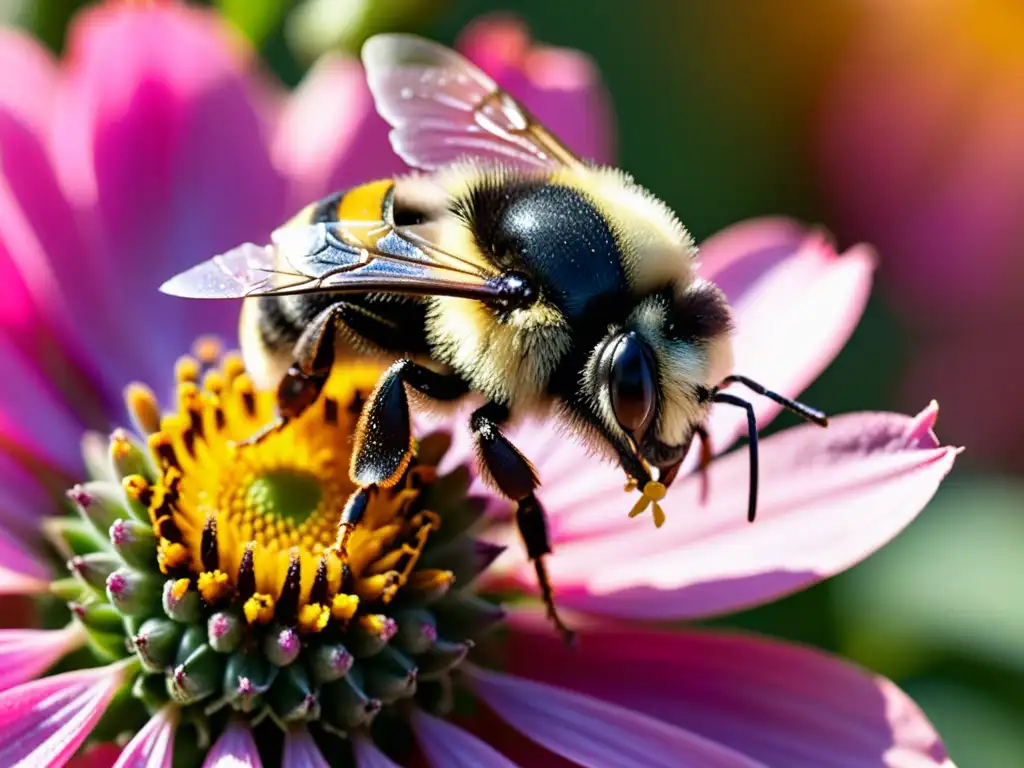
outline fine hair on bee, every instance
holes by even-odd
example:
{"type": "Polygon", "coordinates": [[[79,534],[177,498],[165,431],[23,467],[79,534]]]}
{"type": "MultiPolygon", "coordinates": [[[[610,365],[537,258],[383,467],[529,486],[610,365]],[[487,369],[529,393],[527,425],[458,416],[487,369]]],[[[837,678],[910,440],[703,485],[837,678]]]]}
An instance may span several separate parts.
{"type": "Polygon", "coordinates": [[[753,405],[726,386],[739,385],[825,427],[826,416],[732,371],[732,313],[722,290],[697,274],[697,249],[690,235],[669,207],[618,169],[596,166],[579,159],[522,106],[461,55],[419,37],[389,33],[369,39],[361,54],[376,107],[389,124],[394,152],[419,172],[371,181],[312,203],[276,231],[269,245],[244,244],[167,280],[163,292],[195,298],[243,298],[239,338],[247,368],[259,385],[277,388],[278,419],[250,440],[256,441],[300,415],[317,400],[336,361],[350,355],[380,359],[388,367],[363,405],[355,436],[350,474],[357,488],[347,503],[335,547],[341,557],[375,490],[396,484],[409,464],[413,448],[408,391],[437,402],[477,401],[468,420],[484,478],[515,505],[515,518],[550,618],[568,639],[571,634],[559,617],[544,562],[552,547],[534,468],[504,433],[506,426],[525,416],[554,412],[589,446],[617,462],[627,476],[626,488],[642,492],[630,516],[651,508],[656,526],[666,518],[659,504],[695,439],[700,443],[699,466],[705,481],[711,454],[706,425],[713,403],[745,410],[750,461],[749,520],[756,514],[758,489],[758,430],[753,405]]]}

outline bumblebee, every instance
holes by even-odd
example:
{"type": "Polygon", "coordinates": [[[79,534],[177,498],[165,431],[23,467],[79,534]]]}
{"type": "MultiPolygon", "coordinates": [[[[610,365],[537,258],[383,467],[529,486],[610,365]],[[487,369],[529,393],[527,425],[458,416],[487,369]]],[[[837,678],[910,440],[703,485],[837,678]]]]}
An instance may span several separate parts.
{"type": "Polygon", "coordinates": [[[753,405],[722,387],[737,382],[824,426],[824,415],[732,373],[731,310],[720,288],[696,275],[697,251],[691,236],[669,208],[621,171],[583,162],[480,70],[452,50],[414,36],[388,34],[367,40],[361,56],[377,109],[390,124],[393,151],[420,173],[374,181],[317,201],[275,232],[269,245],[244,244],[167,280],[160,290],[173,295],[201,298],[244,298],[239,339],[247,368],[262,386],[277,386],[278,428],[315,403],[337,358],[370,355],[391,363],[361,410],[350,472],[358,488],[347,504],[339,534],[341,551],[375,488],[395,484],[410,460],[412,447],[408,391],[448,403],[475,396],[481,402],[469,418],[483,474],[516,506],[516,521],[552,620],[563,631],[543,562],[551,549],[544,510],[535,495],[539,480],[529,461],[504,434],[504,427],[524,415],[555,414],[592,447],[615,460],[642,495],[632,515],[654,502],[655,524],[665,519],[658,505],[695,438],[701,441],[702,470],[710,458],[705,423],[713,402],[736,406],[747,411],[751,471],[748,516],[753,521],[757,496],[757,434],[753,405]]]}

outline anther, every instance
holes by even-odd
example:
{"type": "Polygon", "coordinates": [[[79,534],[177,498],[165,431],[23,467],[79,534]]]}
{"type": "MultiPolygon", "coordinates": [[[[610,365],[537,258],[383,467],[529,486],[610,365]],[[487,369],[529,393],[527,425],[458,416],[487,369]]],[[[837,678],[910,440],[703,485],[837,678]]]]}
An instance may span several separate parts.
{"type": "Polygon", "coordinates": [[[211,515],[206,518],[201,539],[201,559],[204,570],[209,571],[216,570],[219,564],[219,557],[217,533],[217,521],[215,515],[211,515]]]}
{"type": "Polygon", "coordinates": [[[132,383],[127,386],[124,392],[124,398],[129,412],[136,427],[141,434],[147,435],[159,431],[160,417],[160,409],[155,395],[149,388],[140,383],[132,383]]]}
{"type": "Polygon", "coordinates": [[[254,558],[254,552],[255,542],[249,542],[246,546],[239,567],[237,577],[237,588],[240,598],[245,601],[252,597],[256,590],[254,558]]]}
{"type": "Polygon", "coordinates": [[[277,606],[274,617],[283,624],[292,624],[296,619],[300,600],[301,586],[301,560],[298,552],[292,552],[290,562],[280,594],[277,601],[277,606]]]}
{"type": "Polygon", "coordinates": [[[188,382],[193,383],[199,380],[200,369],[198,361],[189,356],[182,356],[175,362],[175,379],[180,383],[184,383],[188,382]]]}
{"type": "Polygon", "coordinates": [[[198,338],[193,345],[193,353],[195,356],[204,367],[215,365],[222,355],[223,349],[221,342],[219,338],[211,335],[198,338]]]}

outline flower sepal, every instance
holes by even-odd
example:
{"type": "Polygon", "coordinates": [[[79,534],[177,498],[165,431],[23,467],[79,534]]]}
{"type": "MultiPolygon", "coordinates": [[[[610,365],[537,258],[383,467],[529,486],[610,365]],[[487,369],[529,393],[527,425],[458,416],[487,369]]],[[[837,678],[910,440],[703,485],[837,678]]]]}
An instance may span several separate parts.
{"type": "Polygon", "coordinates": [[[156,476],[155,468],[150,457],[139,441],[124,429],[116,429],[111,435],[108,448],[108,455],[111,474],[121,481],[130,476],[135,475],[141,476],[151,483],[155,480],[156,476]]]}
{"type": "Polygon", "coordinates": [[[313,648],[311,655],[311,668],[313,676],[317,683],[324,684],[339,680],[347,674],[355,662],[354,656],[342,644],[324,644],[313,648]]]}
{"type": "Polygon", "coordinates": [[[176,622],[163,618],[150,618],[144,622],[132,638],[132,647],[146,670],[154,672],[164,671],[176,658],[184,633],[184,628],[176,622]]]}
{"type": "Polygon", "coordinates": [[[94,552],[86,554],[73,556],[67,563],[68,570],[85,585],[99,591],[106,590],[108,579],[123,566],[123,562],[115,554],[102,552],[94,552]]]}
{"type": "Polygon", "coordinates": [[[187,705],[197,703],[209,697],[220,690],[225,663],[223,655],[216,652],[208,644],[204,643],[191,653],[185,661],[179,664],[166,679],[167,692],[178,704],[187,705]]]}
{"type": "Polygon", "coordinates": [[[122,567],[111,573],[106,579],[106,593],[110,602],[124,615],[139,617],[153,615],[159,612],[161,585],[156,579],[133,569],[122,567]]]}
{"type": "Polygon", "coordinates": [[[119,612],[108,603],[96,601],[90,602],[69,602],[68,607],[76,617],[85,627],[107,633],[120,633],[123,629],[123,618],[119,612]]]}
{"type": "Polygon", "coordinates": [[[46,520],[42,526],[45,537],[61,556],[69,559],[74,557],[87,555],[98,552],[109,552],[110,548],[109,542],[95,530],[91,523],[71,516],[46,520]]]}
{"type": "Polygon", "coordinates": [[[73,486],[66,495],[73,503],[80,516],[92,525],[98,534],[105,535],[116,519],[128,516],[128,511],[123,491],[119,485],[108,481],[96,480],[73,486]]]}
{"type": "Polygon", "coordinates": [[[321,693],[322,709],[322,720],[339,732],[347,734],[351,729],[368,726],[373,720],[382,707],[382,702],[368,696],[362,686],[361,674],[358,668],[353,668],[346,676],[337,681],[324,686],[321,693]]]}
{"type": "Polygon", "coordinates": [[[416,693],[418,669],[412,659],[389,645],[373,658],[365,665],[364,680],[367,694],[387,704],[412,696],[416,693]]]}
{"type": "Polygon", "coordinates": [[[293,664],[281,670],[268,695],[268,701],[276,717],[283,723],[316,721],[320,717],[321,709],[318,693],[305,667],[300,664],[293,664]]]}
{"type": "Polygon", "coordinates": [[[170,618],[183,623],[193,623],[199,619],[201,611],[201,605],[199,593],[192,589],[188,579],[183,578],[178,580],[169,579],[164,583],[162,591],[162,606],[165,614],[170,618]]]}
{"type": "Polygon", "coordinates": [[[118,518],[109,528],[109,540],[115,551],[127,565],[140,570],[156,573],[157,568],[156,547],[157,543],[151,525],[146,525],[135,520],[118,518]]]}

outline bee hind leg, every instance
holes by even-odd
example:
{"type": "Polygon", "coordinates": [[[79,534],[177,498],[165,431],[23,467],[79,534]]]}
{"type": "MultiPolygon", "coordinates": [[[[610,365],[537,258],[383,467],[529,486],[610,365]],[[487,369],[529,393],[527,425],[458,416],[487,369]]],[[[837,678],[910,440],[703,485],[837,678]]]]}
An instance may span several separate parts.
{"type": "Polygon", "coordinates": [[[570,646],[574,641],[574,633],[562,621],[557,611],[552,588],[543,559],[552,552],[546,514],[534,492],[540,483],[529,460],[502,434],[501,426],[509,418],[508,408],[490,402],[477,410],[471,415],[471,427],[484,468],[501,492],[516,503],[516,523],[529,558],[533,563],[548,617],[570,646]]]}

